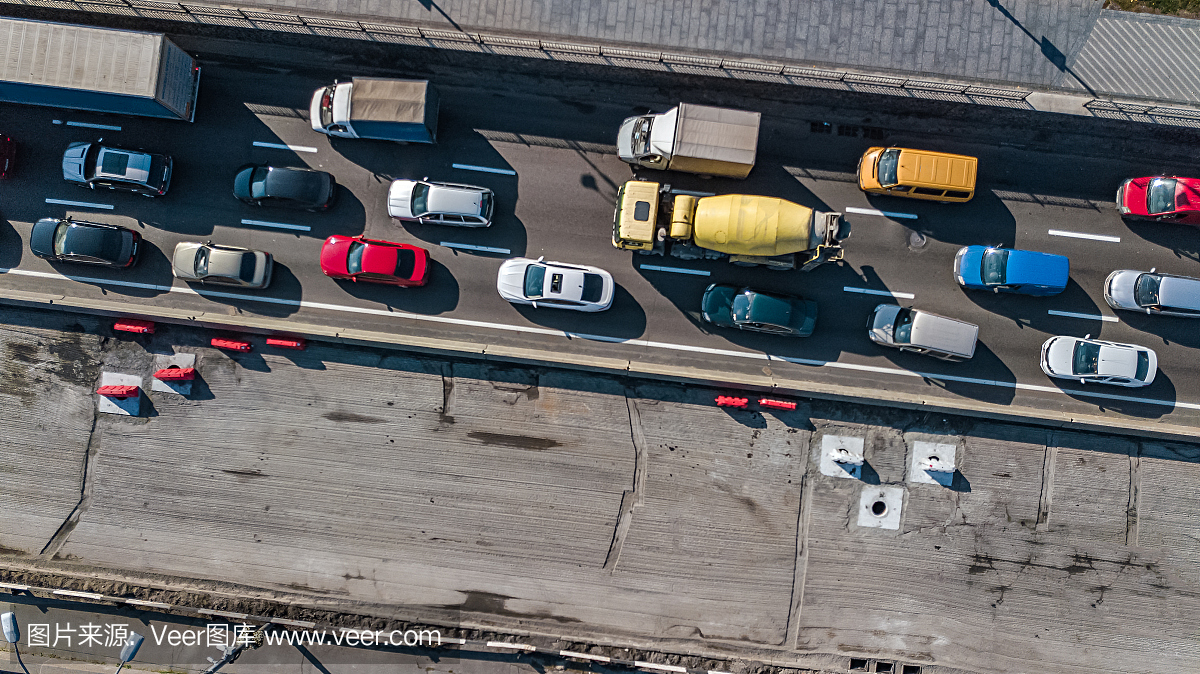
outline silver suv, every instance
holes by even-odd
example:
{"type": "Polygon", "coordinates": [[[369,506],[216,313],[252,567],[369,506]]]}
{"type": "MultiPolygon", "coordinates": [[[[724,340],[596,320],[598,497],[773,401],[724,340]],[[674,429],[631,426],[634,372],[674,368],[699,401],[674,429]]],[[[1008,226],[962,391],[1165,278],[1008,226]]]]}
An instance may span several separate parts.
{"type": "Polygon", "coordinates": [[[492,190],[483,187],[454,183],[419,181],[403,179],[393,181],[388,194],[388,211],[390,216],[397,219],[422,223],[471,227],[486,227],[491,224],[494,205],[494,196],[492,190]]]}
{"type": "Polygon", "coordinates": [[[64,180],[92,189],[103,188],[140,194],[149,197],[162,196],[166,194],[172,176],[173,160],[168,156],[108,147],[98,143],[76,142],[70,144],[64,153],[62,165],[64,180]]]}
{"type": "Polygon", "coordinates": [[[1170,316],[1200,318],[1200,279],[1160,273],[1153,268],[1148,272],[1133,270],[1118,270],[1111,273],[1104,283],[1103,294],[1106,301],[1113,309],[1118,309],[1170,316]]]}

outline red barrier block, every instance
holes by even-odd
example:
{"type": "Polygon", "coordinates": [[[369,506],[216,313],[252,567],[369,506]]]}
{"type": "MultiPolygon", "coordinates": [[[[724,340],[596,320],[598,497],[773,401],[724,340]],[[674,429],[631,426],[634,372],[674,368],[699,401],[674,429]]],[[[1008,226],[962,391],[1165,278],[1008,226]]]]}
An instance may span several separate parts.
{"type": "Polygon", "coordinates": [[[716,405],[724,407],[730,407],[745,408],[749,402],[747,398],[740,398],[721,395],[716,398],[716,405]]]}
{"type": "Polygon", "coordinates": [[[783,401],[765,398],[761,398],[758,402],[761,407],[788,410],[795,410],[798,405],[794,402],[783,401]]]}
{"type": "Polygon", "coordinates": [[[158,370],[154,373],[154,377],[162,381],[190,381],[195,379],[196,370],[192,367],[187,368],[171,367],[158,370]]]}
{"type": "Polygon", "coordinates": [[[139,386],[125,385],[109,385],[100,387],[96,392],[107,397],[118,398],[124,398],[135,397],[141,394],[139,386]]]}
{"type": "Polygon", "coordinates": [[[306,340],[298,338],[294,339],[275,337],[266,338],[266,344],[269,346],[298,350],[304,350],[306,347],[306,340]]]}
{"type": "Polygon", "coordinates": [[[213,338],[210,343],[214,347],[223,349],[247,352],[251,350],[251,343],[244,341],[223,339],[221,338],[213,338]]]}
{"type": "Polygon", "coordinates": [[[131,332],[141,334],[154,333],[155,329],[155,325],[153,321],[134,319],[121,319],[114,324],[114,330],[131,332]]]}

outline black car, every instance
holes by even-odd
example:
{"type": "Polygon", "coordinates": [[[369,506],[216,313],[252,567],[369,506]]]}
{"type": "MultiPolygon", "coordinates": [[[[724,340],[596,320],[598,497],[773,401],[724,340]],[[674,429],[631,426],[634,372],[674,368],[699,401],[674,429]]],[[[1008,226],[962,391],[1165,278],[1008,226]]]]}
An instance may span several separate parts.
{"type": "Polygon", "coordinates": [[[315,211],[328,209],[333,202],[338,187],[331,173],[311,169],[252,164],[240,167],[235,175],[233,193],[238,200],[251,205],[304,209],[315,211]]]}
{"type": "Polygon", "coordinates": [[[119,226],[81,221],[75,221],[70,218],[42,218],[34,225],[30,239],[30,249],[36,256],[53,261],[77,262],[122,268],[131,266],[135,262],[142,237],[136,232],[119,226]]]}
{"type": "Polygon", "coordinates": [[[813,333],[817,316],[817,305],[815,301],[790,296],[764,292],[729,285],[713,284],[706,289],[702,299],[702,316],[704,320],[720,327],[735,327],[739,329],[766,333],[806,337],[813,333]]]}
{"type": "Polygon", "coordinates": [[[173,159],[167,156],[104,146],[97,143],[75,142],[70,144],[64,154],[62,164],[63,176],[65,180],[91,189],[102,188],[135,193],[150,197],[164,196],[168,190],[173,170],[173,159]]]}

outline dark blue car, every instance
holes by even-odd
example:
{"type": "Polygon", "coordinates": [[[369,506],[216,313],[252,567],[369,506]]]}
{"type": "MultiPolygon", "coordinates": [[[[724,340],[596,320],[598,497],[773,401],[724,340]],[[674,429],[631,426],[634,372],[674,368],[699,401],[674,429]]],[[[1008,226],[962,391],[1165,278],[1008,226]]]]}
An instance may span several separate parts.
{"type": "Polygon", "coordinates": [[[954,272],[957,282],[965,288],[1039,296],[1049,296],[1061,293],[1067,285],[1069,274],[1069,259],[1064,256],[1032,251],[1018,250],[977,245],[961,248],[955,256],[954,272]]]}

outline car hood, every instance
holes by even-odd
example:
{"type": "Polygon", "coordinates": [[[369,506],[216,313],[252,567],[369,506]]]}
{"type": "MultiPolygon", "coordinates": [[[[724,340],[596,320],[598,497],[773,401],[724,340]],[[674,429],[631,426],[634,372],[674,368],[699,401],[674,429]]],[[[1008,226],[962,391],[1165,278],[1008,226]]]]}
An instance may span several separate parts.
{"type": "Polygon", "coordinates": [[[413,180],[394,180],[389,189],[388,196],[388,210],[390,215],[394,217],[410,218],[414,217],[411,207],[411,198],[413,189],[417,183],[413,180]]]}
{"type": "Polygon", "coordinates": [[[894,326],[896,319],[901,307],[897,305],[887,304],[882,304],[877,306],[873,314],[873,318],[869,328],[870,334],[873,340],[883,343],[888,344],[892,343],[892,338],[894,326]]]}
{"type": "Polygon", "coordinates": [[[524,280],[526,268],[533,262],[523,258],[505,261],[500,268],[497,279],[497,289],[503,296],[526,299],[524,292],[524,280]]]}
{"type": "Polygon", "coordinates": [[[981,265],[983,256],[988,247],[984,246],[969,246],[960,250],[955,260],[955,274],[963,279],[964,284],[972,286],[982,286],[981,265]]]}
{"type": "Polygon", "coordinates": [[[253,165],[241,168],[235,176],[233,190],[234,196],[239,199],[248,200],[252,199],[251,190],[250,186],[253,173],[257,167],[253,165]]]}
{"type": "Polygon", "coordinates": [[[1038,285],[1065,288],[1069,277],[1069,259],[1064,256],[1032,251],[1024,251],[1012,250],[1009,255],[1006,273],[1006,283],[1010,285],[1038,285]]]}
{"type": "Polygon", "coordinates": [[[328,238],[322,248],[320,256],[320,265],[323,271],[343,275],[348,273],[347,262],[348,249],[352,239],[335,235],[328,238]]]}
{"type": "Polygon", "coordinates": [[[1125,182],[1122,190],[1123,206],[1129,210],[1132,215],[1139,215],[1143,216],[1148,215],[1147,189],[1152,177],[1145,177],[1131,179],[1125,182]]]}
{"type": "Polygon", "coordinates": [[[172,269],[176,277],[186,280],[196,280],[199,278],[195,273],[195,263],[198,251],[203,247],[203,244],[195,242],[182,242],[176,245],[172,258],[172,269]]]}
{"type": "Polygon", "coordinates": [[[30,246],[31,250],[35,255],[44,256],[48,256],[53,254],[53,245],[54,233],[60,221],[53,218],[44,218],[37,221],[32,230],[30,238],[30,246]]]}
{"type": "Polygon", "coordinates": [[[75,182],[83,182],[87,179],[84,175],[84,158],[88,149],[91,144],[87,143],[75,142],[70,144],[64,153],[62,163],[63,178],[68,181],[75,182]]]}
{"type": "Polygon", "coordinates": [[[478,215],[482,215],[482,195],[481,191],[434,185],[430,190],[428,197],[428,208],[430,212],[478,215]]]}
{"type": "Polygon", "coordinates": [[[702,317],[713,324],[724,327],[730,327],[734,325],[732,317],[732,303],[734,296],[739,292],[735,286],[713,284],[707,288],[702,298],[701,305],[702,317]]]}
{"type": "Polygon", "coordinates": [[[1044,363],[1054,374],[1073,376],[1073,356],[1076,339],[1062,337],[1053,337],[1044,346],[1044,363]]]}
{"type": "Polygon", "coordinates": [[[1118,270],[1111,273],[1107,278],[1104,285],[1105,293],[1110,299],[1109,303],[1117,305],[1113,308],[1136,310],[1140,309],[1135,298],[1136,281],[1143,272],[1135,270],[1118,270]]]}

